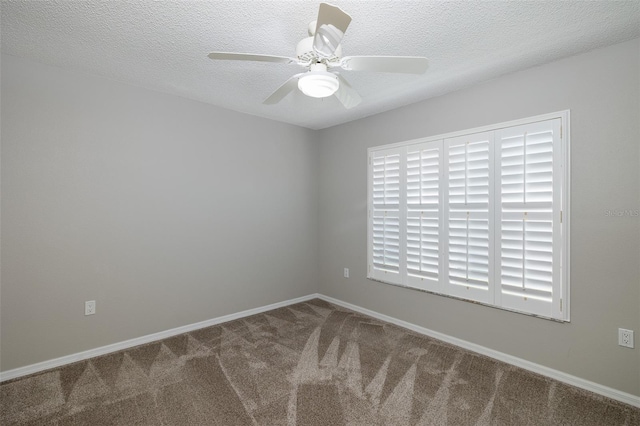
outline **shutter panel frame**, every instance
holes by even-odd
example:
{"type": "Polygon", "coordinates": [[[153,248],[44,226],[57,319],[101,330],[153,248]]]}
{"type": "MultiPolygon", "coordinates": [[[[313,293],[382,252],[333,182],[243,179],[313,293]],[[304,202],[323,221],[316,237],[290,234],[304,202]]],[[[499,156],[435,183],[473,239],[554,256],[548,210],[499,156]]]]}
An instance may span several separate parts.
{"type": "Polygon", "coordinates": [[[404,161],[403,148],[393,148],[376,151],[370,154],[368,191],[369,195],[368,208],[368,260],[367,277],[377,280],[394,284],[402,284],[405,271],[402,256],[402,250],[404,238],[404,231],[401,217],[401,206],[405,200],[402,189],[404,177],[404,161]]]}
{"type": "Polygon", "coordinates": [[[494,274],[493,270],[494,250],[494,228],[493,217],[494,189],[493,178],[494,172],[493,131],[488,131],[444,139],[444,166],[445,182],[443,210],[444,216],[443,226],[444,244],[444,272],[443,276],[445,293],[460,298],[488,304],[494,304],[494,274]]]}
{"type": "Polygon", "coordinates": [[[497,178],[495,182],[497,203],[496,214],[496,289],[495,296],[497,305],[507,309],[560,320],[566,318],[562,312],[559,301],[564,298],[561,271],[562,240],[560,216],[562,209],[562,184],[565,179],[562,173],[562,159],[563,155],[560,136],[561,118],[513,126],[496,131],[496,168],[497,178]]]}
{"type": "Polygon", "coordinates": [[[406,203],[406,237],[405,254],[407,270],[405,281],[406,286],[438,293],[442,293],[442,267],[444,257],[442,247],[442,228],[443,212],[442,208],[443,192],[443,140],[437,140],[411,145],[406,148],[406,173],[405,188],[407,192],[406,203]]]}

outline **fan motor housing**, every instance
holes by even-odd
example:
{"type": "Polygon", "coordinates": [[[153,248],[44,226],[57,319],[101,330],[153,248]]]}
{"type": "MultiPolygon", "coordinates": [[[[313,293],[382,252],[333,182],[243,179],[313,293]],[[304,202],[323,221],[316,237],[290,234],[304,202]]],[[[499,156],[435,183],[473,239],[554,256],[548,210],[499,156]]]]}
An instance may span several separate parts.
{"type": "MultiPolygon", "coordinates": [[[[299,59],[304,62],[315,62],[320,59],[318,55],[314,50],[313,46],[314,36],[302,39],[297,45],[296,48],[296,54],[299,59]]],[[[342,53],[340,44],[336,49],[333,56],[328,58],[323,58],[328,62],[335,62],[340,60],[342,53]]]]}

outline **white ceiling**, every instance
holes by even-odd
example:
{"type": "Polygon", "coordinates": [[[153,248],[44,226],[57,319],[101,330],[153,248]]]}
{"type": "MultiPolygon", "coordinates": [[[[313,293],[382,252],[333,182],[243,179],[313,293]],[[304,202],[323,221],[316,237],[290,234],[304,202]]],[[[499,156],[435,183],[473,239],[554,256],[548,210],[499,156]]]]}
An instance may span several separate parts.
{"type": "Polygon", "coordinates": [[[314,129],[324,128],[399,107],[501,75],[602,46],[640,37],[640,1],[411,1],[331,0],[354,18],[342,42],[344,55],[388,55],[427,56],[431,68],[421,76],[347,71],[341,73],[363,97],[363,103],[346,111],[335,98],[319,99],[309,98],[296,91],[276,105],[263,105],[262,101],[291,76],[302,70],[296,65],[209,60],[207,56],[210,50],[295,56],[295,44],[307,35],[307,24],[316,18],[319,1],[147,1],[2,1],[2,52],[73,70],[77,70],[255,115],[314,129]]]}

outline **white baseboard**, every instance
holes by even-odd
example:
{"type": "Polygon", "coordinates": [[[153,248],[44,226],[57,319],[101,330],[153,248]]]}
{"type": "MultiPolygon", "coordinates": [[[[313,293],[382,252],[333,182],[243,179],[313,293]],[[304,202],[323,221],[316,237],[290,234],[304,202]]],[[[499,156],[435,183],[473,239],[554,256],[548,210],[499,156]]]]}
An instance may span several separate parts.
{"type": "Polygon", "coordinates": [[[586,390],[640,408],[640,397],[593,382],[507,354],[441,333],[349,303],[320,294],[312,294],[305,296],[252,309],[152,334],[42,362],[6,371],[0,373],[0,382],[28,375],[94,357],[103,355],[174,336],[180,334],[264,312],[317,298],[324,300],[328,302],[411,330],[495,359],[586,390]]]}
{"type": "Polygon", "coordinates": [[[319,298],[319,294],[311,294],[309,295],[235,313],[196,323],[175,328],[112,344],[65,356],[10,370],[4,372],[0,372],[0,382],[28,375],[83,360],[115,352],[177,335],[195,330],[261,313],[267,311],[290,305],[310,300],[314,298],[319,298]]]}
{"type": "Polygon", "coordinates": [[[392,317],[349,303],[320,294],[319,298],[328,302],[411,330],[416,332],[498,360],[559,381],[640,408],[640,397],[584,379],[541,365],[510,355],[435,331],[392,317]]]}

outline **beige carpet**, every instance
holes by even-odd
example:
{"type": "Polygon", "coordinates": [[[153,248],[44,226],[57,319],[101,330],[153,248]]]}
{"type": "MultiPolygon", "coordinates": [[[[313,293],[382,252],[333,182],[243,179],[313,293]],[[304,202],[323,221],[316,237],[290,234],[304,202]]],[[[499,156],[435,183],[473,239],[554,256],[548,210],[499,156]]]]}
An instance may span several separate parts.
{"type": "Polygon", "coordinates": [[[318,300],[307,302],[188,333],[157,342],[4,383],[0,387],[0,425],[364,425],[640,425],[640,410],[563,384],[318,300]]]}

